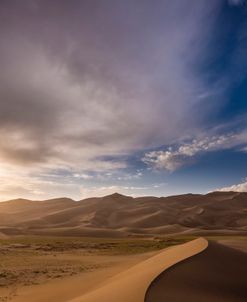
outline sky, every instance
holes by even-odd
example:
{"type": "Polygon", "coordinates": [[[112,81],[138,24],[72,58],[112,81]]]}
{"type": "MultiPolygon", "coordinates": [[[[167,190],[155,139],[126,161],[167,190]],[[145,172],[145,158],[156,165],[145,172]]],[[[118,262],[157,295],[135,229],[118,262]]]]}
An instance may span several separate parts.
{"type": "Polygon", "coordinates": [[[133,196],[142,196],[146,195],[163,196],[187,193],[205,193],[216,190],[247,191],[247,1],[241,0],[85,0],[0,0],[0,200],[16,198],[43,199],[65,196],[78,200],[93,196],[102,196],[116,192],[133,196]]]}

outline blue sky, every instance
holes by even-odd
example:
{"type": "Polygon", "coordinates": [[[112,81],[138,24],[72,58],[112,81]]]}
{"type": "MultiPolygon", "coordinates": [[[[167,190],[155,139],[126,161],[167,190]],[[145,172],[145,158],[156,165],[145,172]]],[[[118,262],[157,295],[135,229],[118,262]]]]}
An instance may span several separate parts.
{"type": "Polygon", "coordinates": [[[158,0],[154,2],[143,0],[69,1],[3,0],[0,9],[0,62],[1,66],[0,85],[0,200],[19,197],[38,199],[66,196],[76,199],[110,194],[116,192],[134,196],[151,195],[161,196],[186,193],[204,193],[215,190],[247,191],[247,6],[246,0],[158,0]]]}

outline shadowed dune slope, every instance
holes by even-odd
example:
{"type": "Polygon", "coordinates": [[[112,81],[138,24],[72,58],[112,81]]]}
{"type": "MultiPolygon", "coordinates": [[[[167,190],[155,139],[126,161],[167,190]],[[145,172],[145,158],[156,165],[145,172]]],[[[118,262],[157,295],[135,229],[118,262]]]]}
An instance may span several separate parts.
{"type": "Polygon", "coordinates": [[[75,299],[70,302],[143,302],[145,297],[146,290],[154,278],[155,278],[164,270],[178,262],[197,254],[207,248],[208,242],[203,238],[199,238],[187,243],[165,249],[164,251],[140,263],[112,278],[103,286],[96,289],[89,293],[75,299]]]}
{"type": "Polygon", "coordinates": [[[145,197],[133,198],[128,196],[124,196],[116,193],[111,195],[100,198],[92,198],[76,201],[67,198],[63,198],[41,201],[35,201],[20,199],[0,203],[0,232],[5,235],[20,234],[28,234],[68,236],[107,236],[112,233],[115,236],[174,234],[188,233],[201,234],[216,232],[247,234],[247,193],[227,192],[214,192],[205,195],[195,194],[188,194],[176,196],[164,197],[145,197]]]}
{"type": "Polygon", "coordinates": [[[153,281],[146,293],[145,302],[159,302],[163,301],[176,302],[186,301],[195,302],[247,302],[247,253],[242,252],[210,241],[208,248],[201,253],[191,258],[179,263],[165,271],[153,281]]]}

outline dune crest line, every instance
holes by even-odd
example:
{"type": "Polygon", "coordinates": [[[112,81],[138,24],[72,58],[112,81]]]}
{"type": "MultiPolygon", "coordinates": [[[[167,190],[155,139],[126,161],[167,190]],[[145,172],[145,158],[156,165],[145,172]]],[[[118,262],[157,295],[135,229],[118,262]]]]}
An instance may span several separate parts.
{"type": "Polygon", "coordinates": [[[119,274],[111,279],[108,283],[103,286],[98,288],[93,291],[69,301],[72,302],[117,302],[144,302],[146,292],[149,286],[154,279],[165,270],[175,264],[199,253],[206,249],[208,245],[208,241],[203,238],[199,238],[187,243],[168,248],[157,255],[146,260],[138,264],[124,272],[119,274]]]}

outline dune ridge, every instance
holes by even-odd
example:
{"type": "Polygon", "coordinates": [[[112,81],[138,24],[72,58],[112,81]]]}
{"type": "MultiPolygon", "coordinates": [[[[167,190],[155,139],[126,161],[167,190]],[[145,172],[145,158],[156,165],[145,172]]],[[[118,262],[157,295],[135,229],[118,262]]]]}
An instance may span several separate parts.
{"type": "Polygon", "coordinates": [[[152,302],[169,301],[178,302],[183,301],[186,294],[186,301],[215,302],[247,302],[247,254],[238,250],[225,246],[215,242],[209,242],[208,248],[201,253],[194,256],[169,268],[153,280],[146,293],[145,302],[152,302]]]}
{"type": "Polygon", "coordinates": [[[201,252],[207,248],[208,244],[207,240],[203,238],[198,238],[190,242],[166,249],[157,255],[150,258],[138,264],[124,272],[112,278],[103,286],[87,294],[69,301],[72,302],[100,302],[98,301],[107,302],[143,302],[145,297],[146,290],[154,279],[163,271],[175,264],[183,260],[193,256],[201,252]]]}

